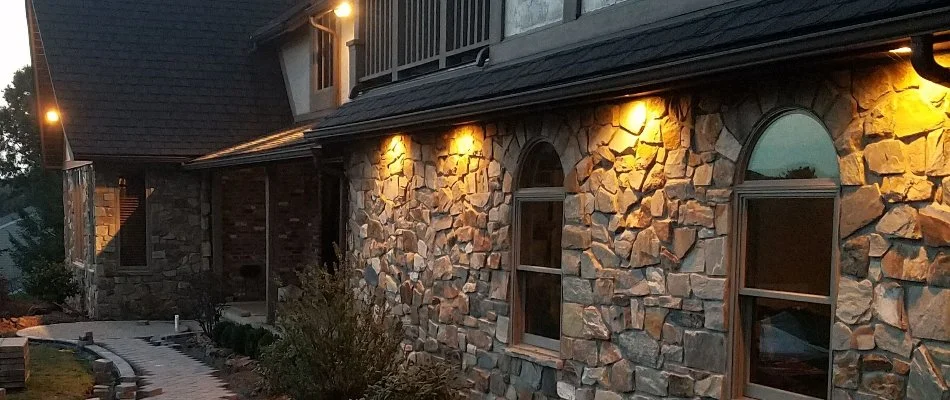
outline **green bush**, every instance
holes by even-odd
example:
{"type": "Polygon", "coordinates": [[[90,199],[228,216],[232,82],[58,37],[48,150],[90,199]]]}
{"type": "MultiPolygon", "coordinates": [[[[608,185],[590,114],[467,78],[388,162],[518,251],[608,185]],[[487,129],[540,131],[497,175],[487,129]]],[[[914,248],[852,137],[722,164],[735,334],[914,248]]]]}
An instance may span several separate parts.
{"type": "Polygon", "coordinates": [[[222,321],[217,324],[212,332],[212,338],[218,346],[228,348],[233,350],[237,353],[254,358],[258,358],[262,348],[274,342],[274,334],[264,328],[256,328],[250,325],[244,324],[239,325],[229,321],[222,321]]]}
{"type": "Polygon", "coordinates": [[[432,399],[445,400],[458,398],[457,370],[445,365],[408,366],[401,345],[404,338],[402,323],[392,311],[381,291],[366,291],[358,286],[358,271],[346,262],[333,266],[330,272],[317,266],[312,266],[298,273],[302,294],[296,299],[282,304],[278,316],[282,332],[275,342],[262,351],[261,367],[267,386],[271,391],[290,396],[297,400],[338,400],[361,399],[384,400],[432,399]]]}
{"type": "Polygon", "coordinates": [[[61,304],[65,303],[66,299],[80,293],[80,289],[79,285],[68,268],[61,263],[34,262],[23,266],[23,284],[25,292],[36,298],[50,303],[61,304]]]}

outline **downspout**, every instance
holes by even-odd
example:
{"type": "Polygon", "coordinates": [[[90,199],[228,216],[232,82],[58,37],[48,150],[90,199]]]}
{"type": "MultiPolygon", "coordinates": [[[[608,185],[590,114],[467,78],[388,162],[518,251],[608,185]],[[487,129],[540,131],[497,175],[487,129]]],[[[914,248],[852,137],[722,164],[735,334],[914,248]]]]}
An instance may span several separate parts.
{"type": "Polygon", "coordinates": [[[913,36],[911,39],[911,50],[912,48],[911,62],[914,69],[921,77],[935,83],[948,87],[950,87],[950,68],[945,67],[936,62],[934,55],[934,40],[933,35],[927,35],[913,36]]]}

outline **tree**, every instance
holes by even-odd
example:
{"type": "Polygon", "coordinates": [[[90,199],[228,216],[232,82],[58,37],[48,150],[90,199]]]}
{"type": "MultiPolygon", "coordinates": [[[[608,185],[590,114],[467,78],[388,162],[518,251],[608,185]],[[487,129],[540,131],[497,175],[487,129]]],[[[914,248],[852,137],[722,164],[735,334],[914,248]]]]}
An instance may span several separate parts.
{"type": "Polygon", "coordinates": [[[34,107],[34,86],[32,69],[28,66],[16,71],[12,83],[5,88],[3,95],[6,105],[0,106],[0,180],[13,189],[7,196],[20,198],[30,208],[19,210],[18,237],[11,235],[11,257],[23,272],[25,289],[45,300],[61,302],[67,297],[76,294],[77,288],[69,272],[63,265],[65,255],[63,233],[62,181],[58,171],[43,171],[39,133],[34,107]]]}
{"type": "Polygon", "coordinates": [[[34,87],[32,67],[28,66],[15,72],[11,84],[4,89],[3,97],[6,102],[5,106],[0,107],[0,178],[10,179],[27,175],[42,167],[40,141],[37,123],[35,116],[34,87]]]}

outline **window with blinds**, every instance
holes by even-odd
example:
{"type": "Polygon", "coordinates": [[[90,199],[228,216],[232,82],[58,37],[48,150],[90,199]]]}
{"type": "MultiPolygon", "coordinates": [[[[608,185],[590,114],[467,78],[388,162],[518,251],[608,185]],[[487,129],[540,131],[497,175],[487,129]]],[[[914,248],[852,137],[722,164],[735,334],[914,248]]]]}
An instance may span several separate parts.
{"type": "Polygon", "coordinates": [[[118,231],[120,265],[126,267],[138,267],[147,265],[146,200],[146,187],[144,177],[124,177],[119,179],[119,233],[118,231]]]}

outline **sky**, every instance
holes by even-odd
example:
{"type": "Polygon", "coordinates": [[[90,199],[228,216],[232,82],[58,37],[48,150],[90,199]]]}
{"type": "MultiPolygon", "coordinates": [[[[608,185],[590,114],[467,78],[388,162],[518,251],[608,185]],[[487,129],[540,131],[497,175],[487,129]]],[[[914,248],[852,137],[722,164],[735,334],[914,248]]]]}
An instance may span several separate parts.
{"type": "MultiPolygon", "coordinates": [[[[0,91],[9,84],[15,71],[30,63],[30,58],[27,27],[25,13],[25,0],[0,0],[0,91]]],[[[0,104],[4,103],[0,96],[0,104]]]]}

